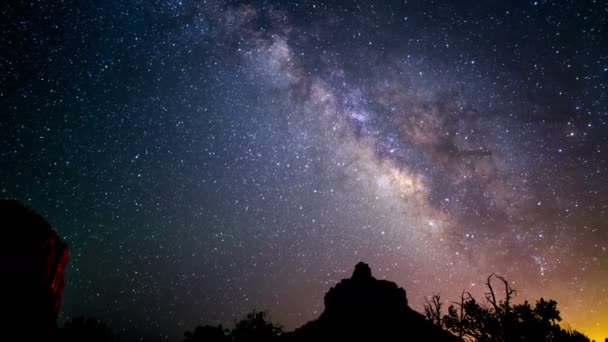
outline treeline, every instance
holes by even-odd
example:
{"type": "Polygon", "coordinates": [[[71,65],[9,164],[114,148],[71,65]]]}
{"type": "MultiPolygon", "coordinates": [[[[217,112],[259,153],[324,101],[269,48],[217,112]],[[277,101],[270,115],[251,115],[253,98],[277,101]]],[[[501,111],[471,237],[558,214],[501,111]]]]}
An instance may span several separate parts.
{"type": "MultiPolygon", "coordinates": [[[[215,341],[220,342],[245,341],[252,342],[275,341],[282,337],[284,332],[281,326],[272,322],[267,312],[254,310],[237,322],[232,330],[226,329],[221,325],[215,326],[211,325],[199,326],[192,330],[184,333],[184,342],[198,342],[202,341],[211,342],[215,341]]],[[[99,320],[80,316],[66,321],[63,327],[59,329],[57,335],[53,340],[60,342],[107,342],[126,341],[132,339],[117,336],[108,325],[99,320]]]]}
{"type": "Polygon", "coordinates": [[[541,298],[533,305],[527,301],[520,304],[512,304],[512,297],[515,292],[504,277],[493,274],[487,278],[486,284],[487,290],[481,303],[474,298],[469,292],[463,291],[459,300],[451,303],[447,309],[447,314],[443,312],[443,302],[439,294],[434,294],[430,299],[425,298],[426,302],[424,306],[426,318],[436,325],[446,330],[468,342],[501,342],[524,341],[579,342],[590,342],[586,336],[575,330],[562,328],[558,323],[562,320],[555,301],[541,298]],[[495,290],[492,280],[499,282],[501,290],[495,290]]]}
{"type": "MultiPolygon", "coordinates": [[[[590,339],[578,331],[560,326],[561,318],[556,301],[540,298],[533,304],[527,301],[519,304],[512,303],[512,298],[515,292],[504,277],[493,274],[487,278],[486,285],[487,291],[483,299],[479,301],[468,292],[464,291],[456,302],[450,302],[445,312],[445,302],[437,293],[425,299],[424,314],[430,322],[467,342],[500,342],[533,341],[556,342],[590,342],[590,339]]],[[[202,325],[184,333],[183,342],[258,342],[289,341],[289,336],[279,324],[272,322],[267,312],[254,310],[235,323],[231,330],[219,325],[202,325]]],[[[116,337],[107,326],[99,321],[79,317],[66,322],[61,332],[62,341],[85,341],[97,342],[116,341],[116,337]]]]}
{"type": "Polygon", "coordinates": [[[267,312],[254,310],[246,315],[244,318],[237,322],[232,330],[224,329],[222,325],[216,326],[207,325],[203,326],[198,326],[192,331],[185,332],[185,337],[184,342],[228,342],[239,341],[248,342],[277,341],[283,334],[283,330],[281,326],[272,322],[269,318],[267,312]]]}

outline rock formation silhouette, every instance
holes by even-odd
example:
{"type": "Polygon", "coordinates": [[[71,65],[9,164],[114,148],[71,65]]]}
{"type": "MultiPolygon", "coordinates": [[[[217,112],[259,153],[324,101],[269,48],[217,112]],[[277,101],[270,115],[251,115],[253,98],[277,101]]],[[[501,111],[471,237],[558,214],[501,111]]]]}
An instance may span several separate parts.
{"type": "Polygon", "coordinates": [[[361,262],[356,265],[351,278],[342,280],[325,295],[325,309],[318,319],[307,323],[293,332],[284,335],[285,340],[294,341],[348,340],[389,341],[462,341],[461,339],[433,325],[423,315],[409,308],[405,290],[399,287],[393,282],[375,279],[368,264],[361,262]]]}
{"type": "Polygon", "coordinates": [[[34,340],[39,337],[47,340],[55,334],[56,328],[56,323],[61,301],[61,297],[64,286],[64,272],[68,259],[68,247],[59,237],[47,221],[30,209],[15,201],[7,200],[0,200],[0,221],[2,226],[3,242],[0,251],[3,264],[3,279],[0,286],[3,296],[3,311],[6,313],[1,321],[3,335],[14,336],[28,336],[23,340],[34,340]]]}

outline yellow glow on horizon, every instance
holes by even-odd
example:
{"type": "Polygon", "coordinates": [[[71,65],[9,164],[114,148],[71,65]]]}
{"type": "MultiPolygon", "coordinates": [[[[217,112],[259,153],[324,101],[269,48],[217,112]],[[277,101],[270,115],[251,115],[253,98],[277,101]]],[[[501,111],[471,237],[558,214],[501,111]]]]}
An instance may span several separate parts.
{"type": "Polygon", "coordinates": [[[561,327],[565,328],[571,327],[570,328],[582,333],[592,340],[599,342],[604,342],[608,337],[608,314],[601,316],[600,320],[604,324],[597,322],[591,322],[587,321],[583,322],[575,322],[578,320],[573,320],[570,325],[569,322],[562,322],[561,327]]]}

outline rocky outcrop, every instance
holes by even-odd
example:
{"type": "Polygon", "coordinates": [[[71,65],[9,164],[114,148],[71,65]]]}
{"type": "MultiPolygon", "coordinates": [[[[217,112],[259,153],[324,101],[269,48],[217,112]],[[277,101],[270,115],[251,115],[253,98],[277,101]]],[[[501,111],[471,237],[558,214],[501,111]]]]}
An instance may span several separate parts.
{"type": "Polygon", "coordinates": [[[59,237],[48,222],[33,211],[15,201],[1,200],[0,205],[0,221],[3,239],[0,254],[4,265],[1,286],[3,298],[3,312],[8,313],[2,321],[2,329],[5,333],[18,331],[28,337],[51,336],[55,328],[60,306],[62,293],[64,286],[64,272],[68,259],[68,247],[59,237]]]}
{"type": "Polygon", "coordinates": [[[390,341],[463,341],[458,338],[428,322],[423,315],[411,309],[408,305],[405,289],[400,288],[393,282],[375,279],[372,275],[370,267],[366,264],[361,262],[355,266],[355,270],[351,278],[342,280],[325,295],[325,309],[319,318],[308,323],[286,336],[287,340],[293,341],[350,340],[390,341]]]}

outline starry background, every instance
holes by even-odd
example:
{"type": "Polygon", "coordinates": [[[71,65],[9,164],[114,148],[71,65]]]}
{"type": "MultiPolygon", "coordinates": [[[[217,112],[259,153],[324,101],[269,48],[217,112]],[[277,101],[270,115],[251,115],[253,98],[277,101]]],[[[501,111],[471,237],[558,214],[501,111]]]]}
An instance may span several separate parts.
{"type": "Polygon", "coordinates": [[[608,334],[608,4],[601,1],[422,1],[354,2],[288,1],[229,2],[183,1],[117,1],[110,3],[61,1],[11,2],[2,5],[0,25],[1,197],[17,199],[44,215],[71,247],[61,319],[83,314],[103,319],[122,334],[177,339],[187,330],[201,323],[228,324],[253,308],[270,310],[271,317],[290,330],[321,314],[324,293],[337,281],[350,275],[356,261],[368,261],[376,277],[393,280],[406,289],[412,308],[421,310],[424,297],[439,291],[444,299],[455,300],[464,288],[481,297],[486,277],[493,271],[506,276],[518,292],[517,299],[555,298],[566,323],[600,341],[608,334]]]}

